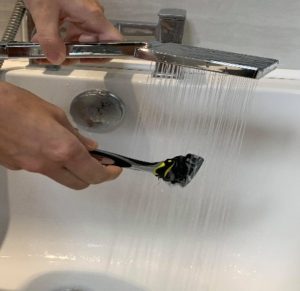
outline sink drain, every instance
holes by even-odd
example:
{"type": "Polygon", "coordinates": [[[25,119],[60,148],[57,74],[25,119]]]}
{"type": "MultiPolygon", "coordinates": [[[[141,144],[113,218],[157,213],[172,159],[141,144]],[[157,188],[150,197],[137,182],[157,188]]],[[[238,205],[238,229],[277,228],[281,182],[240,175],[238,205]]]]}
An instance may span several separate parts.
{"type": "Polygon", "coordinates": [[[105,90],[90,90],[82,93],[75,97],[72,102],[70,108],[70,113],[73,119],[78,126],[83,128],[89,131],[96,132],[106,132],[111,131],[118,127],[121,123],[124,117],[125,113],[125,106],[121,99],[117,96],[109,91],[105,90]]]}

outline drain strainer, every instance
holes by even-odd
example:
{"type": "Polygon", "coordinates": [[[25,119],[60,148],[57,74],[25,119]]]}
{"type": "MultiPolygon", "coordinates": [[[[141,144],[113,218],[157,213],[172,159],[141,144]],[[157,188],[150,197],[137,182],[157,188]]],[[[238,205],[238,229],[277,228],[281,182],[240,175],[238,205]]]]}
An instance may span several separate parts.
{"type": "Polygon", "coordinates": [[[70,111],[71,116],[72,115],[73,119],[78,126],[83,128],[89,131],[96,132],[107,132],[113,130],[120,125],[124,117],[125,111],[125,106],[121,99],[117,96],[109,91],[105,90],[100,90],[96,89],[83,92],[74,98],[71,104],[70,111]]]}

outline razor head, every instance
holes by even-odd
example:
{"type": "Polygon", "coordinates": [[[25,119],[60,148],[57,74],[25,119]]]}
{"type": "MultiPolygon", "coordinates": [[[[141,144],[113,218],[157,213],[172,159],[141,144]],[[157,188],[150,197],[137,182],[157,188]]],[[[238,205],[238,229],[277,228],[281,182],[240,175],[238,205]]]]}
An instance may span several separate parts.
{"type": "Polygon", "coordinates": [[[136,49],[134,56],[142,59],[179,66],[189,67],[192,68],[238,76],[259,79],[276,68],[278,64],[278,60],[274,59],[254,56],[223,51],[171,43],[161,43],[153,42],[147,46],[136,49]]]}
{"type": "Polygon", "coordinates": [[[197,173],[203,163],[204,159],[202,157],[192,154],[188,154],[185,156],[177,156],[171,159],[168,159],[160,163],[154,171],[154,174],[159,178],[163,179],[163,180],[172,184],[178,184],[183,187],[187,185],[194,177],[197,173]]]}

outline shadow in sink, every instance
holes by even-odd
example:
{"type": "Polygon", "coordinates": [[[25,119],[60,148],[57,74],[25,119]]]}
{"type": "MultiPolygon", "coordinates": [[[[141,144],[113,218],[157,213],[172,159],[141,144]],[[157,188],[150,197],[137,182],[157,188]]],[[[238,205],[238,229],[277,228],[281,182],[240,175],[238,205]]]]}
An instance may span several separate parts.
{"type": "Polygon", "coordinates": [[[114,291],[144,291],[146,290],[132,284],[117,278],[99,273],[78,272],[74,271],[58,271],[56,272],[47,273],[35,278],[32,280],[22,288],[19,291],[84,291],[107,291],[105,290],[114,291]]]}
{"type": "Polygon", "coordinates": [[[5,238],[7,232],[9,221],[9,205],[8,196],[7,177],[7,173],[5,169],[0,166],[0,249],[5,238]]]}

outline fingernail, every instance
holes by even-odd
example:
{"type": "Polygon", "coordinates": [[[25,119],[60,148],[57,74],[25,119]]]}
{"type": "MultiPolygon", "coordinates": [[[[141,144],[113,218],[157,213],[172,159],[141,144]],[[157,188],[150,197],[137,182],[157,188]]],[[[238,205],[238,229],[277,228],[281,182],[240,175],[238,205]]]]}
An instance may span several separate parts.
{"type": "Polygon", "coordinates": [[[113,160],[109,158],[103,157],[100,162],[101,162],[102,165],[113,165],[114,163],[114,161],[113,160]]]}

